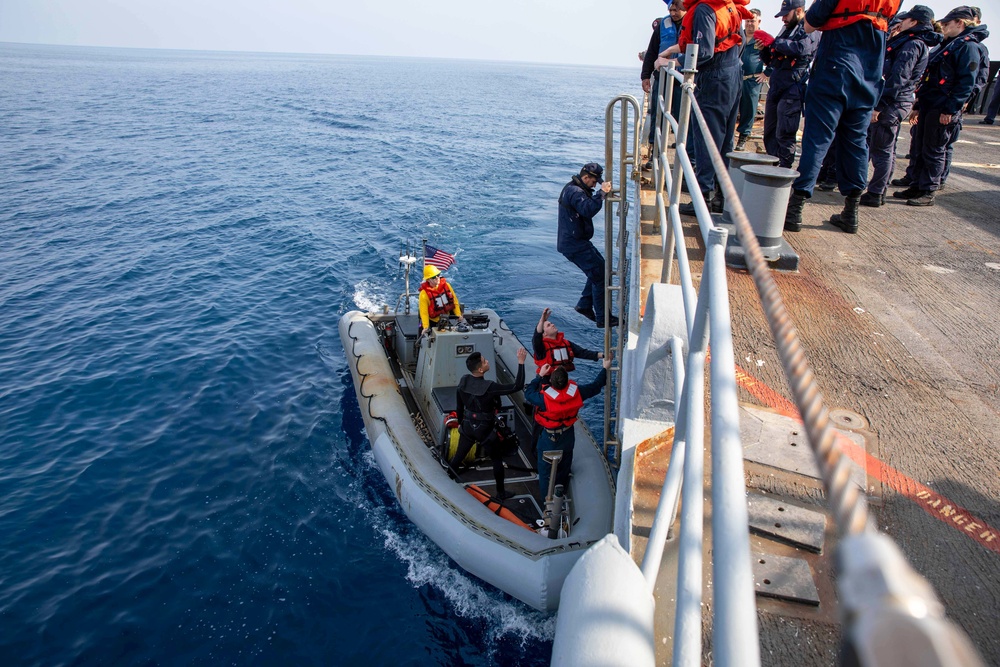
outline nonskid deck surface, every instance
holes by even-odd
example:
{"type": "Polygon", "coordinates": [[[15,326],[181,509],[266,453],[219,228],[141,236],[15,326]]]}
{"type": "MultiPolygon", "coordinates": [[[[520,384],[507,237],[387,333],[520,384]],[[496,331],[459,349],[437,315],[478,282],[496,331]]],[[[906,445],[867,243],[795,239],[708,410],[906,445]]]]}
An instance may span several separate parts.
{"type": "MultiPolygon", "coordinates": [[[[858,234],[845,234],[828,222],[844,205],[840,193],[817,192],[805,207],[803,231],[783,235],[802,257],[798,273],[773,274],[829,409],[850,419],[832,420],[849,435],[864,442],[870,507],[878,526],[900,545],[911,564],[933,585],[951,617],[966,630],[988,664],[1000,664],[1000,640],[994,616],[982,613],[983,605],[1000,598],[1000,578],[980,574],[997,571],[1000,518],[1000,463],[993,434],[1000,430],[1000,365],[997,341],[1000,289],[997,238],[1000,233],[1000,169],[995,162],[1000,126],[983,127],[974,115],[966,118],[947,184],[931,209],[912,207],[888,194],[884,207],[861,207],[858,234]]],[[[829,534],[822,554],[793,554],[791,548],[754,534],[751,548],[781,555],[796,555],[808,560],[821,598],[819,607],[757,598],[762,654],[770,665],[827,665],[836,662],[840,633],[830,563],[837,539],[829,534]]],[[[741,402],[759,410],[776,410],[789,401],[789,390],[750,275],[740,270],[727,271],[741,402]]],[[[747,461],[748,485],[807,509],[822,510],[826,503],[820,484],[747,461]]],[[[643,192],[642,272],[646,286],[661,276],[660,236],[653,230],[654,194],[643,192]]],[[[637,487],[659,490],[667,457],[646,456],[636,475],[637,487]]],[[[684,217],[693,276],[701,276],[703,248],[694,218],[684,217]]],[[[633,528],[634,541],[641,546],[657,500],[637,496],[636,514],[648,517],[633,528]]],[[[908,161],[899,158],[894,177],[901,177],[908,161]]],[[[905,152],[908,139],[902,132],[897,152],[905,152]]],[[[671,624],[661,628],[660,638],[671,633],[671,624]]]]}

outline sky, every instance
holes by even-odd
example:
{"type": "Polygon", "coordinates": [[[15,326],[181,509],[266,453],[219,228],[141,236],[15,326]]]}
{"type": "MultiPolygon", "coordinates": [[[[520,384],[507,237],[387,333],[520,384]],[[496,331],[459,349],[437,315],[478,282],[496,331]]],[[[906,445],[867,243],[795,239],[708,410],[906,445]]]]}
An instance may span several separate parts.
{"type": "MultiPolygon", "coordinates": [[[[666,13],[662,0],[507,0],[495,3],[472,0],[424,0],[418,3],[401,0],[0,0],[0,42],[204,50],[430,57],[638,67],[637,53],[648,44],[652,20],[666,13]]],[[[1000,59],[1000,4],[995,0],[978,0],[986,12],[985,23],[995,22],[994,34],[987,42],[995,59],[1000,59]]],[[[765,30],[775,35],[782,25],[774,17],[781,0],[752,0],[750,6],[762,9],[765,30]]],[[[955,0],[922,0],[940,17],[955,5],[955,0]]]]}

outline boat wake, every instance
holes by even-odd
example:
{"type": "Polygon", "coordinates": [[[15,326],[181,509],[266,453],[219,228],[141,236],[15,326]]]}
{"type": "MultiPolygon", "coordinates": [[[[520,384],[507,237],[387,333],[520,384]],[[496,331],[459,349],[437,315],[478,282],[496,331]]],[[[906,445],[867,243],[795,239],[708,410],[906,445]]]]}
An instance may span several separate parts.
{"type": "Polygon", "coordinates": [[[386,296],[386,286],[380,284],[376,281],[365,279],[355,285],[352,300],[358,309],[365,312],[375,312],[381,309],[382,305],[389,302],[386,296]]]}
{"type": "MultiPolygon", "coordinates": [[[[556,616],[534,610],[496,590],[488,590],[483,584],[460,569],[431,541],[408,523],[405,517],[393,518],[394,499],[389,493],[384,504],[378,502],[369,504],[369,518],[375,531],[384,541],[385,547],[407,566],[406,580],[418,589],[427,585],[443,596],[456,615],[474,623],[483,625],[490,645],[513,641],[522,647],[539,642],[553,641],[556,616]]],[[[371,451],[366,451],[360,456],[366,469],[365,477],[382,479],[371,451]]]]}
{"type": "Polygon", "coordinates": [[[407,580],[417,587],[430,585],[442,593],[458,615],[469,620],[488,622],[490,640],[497,640],[509,636],[524,641],[550,641],[554,638],[555,616],[533,610],[496,592],[484,589],[482,585],[451,564],[450,559],[422,534],[403,535],[386,526],[382,530],[386,547],[408,566],[407,580]]]}

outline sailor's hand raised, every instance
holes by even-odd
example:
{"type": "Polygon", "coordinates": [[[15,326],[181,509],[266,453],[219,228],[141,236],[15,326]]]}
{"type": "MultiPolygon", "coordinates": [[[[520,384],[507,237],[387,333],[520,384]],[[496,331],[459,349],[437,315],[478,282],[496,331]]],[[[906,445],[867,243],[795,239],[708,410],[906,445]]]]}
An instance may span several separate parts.
{"type": "Polygon", "coordinates": [[[518,350],[516,354],[519,364],[524,364],[527,357],[527,353],[526,349],[522,347],[518,350]]]}
{"type": "Polygon", "coordinates": [[[538,371],[538,375],[543,377],[550,375],[552,368],[551,364],[544,364],[538,371]]]}

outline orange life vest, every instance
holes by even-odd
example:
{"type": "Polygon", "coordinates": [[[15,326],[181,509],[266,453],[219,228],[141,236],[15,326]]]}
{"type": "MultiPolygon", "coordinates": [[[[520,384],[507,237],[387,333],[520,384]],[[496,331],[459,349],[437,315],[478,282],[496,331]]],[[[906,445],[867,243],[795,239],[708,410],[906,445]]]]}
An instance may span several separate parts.
{"type": "Polygon", "coordinates": [[[839,0],[833,12],[825,24],[817,28],[822,31],[836,29],[863,20],[871,21],[880,31],[887,31],[889,21],[896,15],[902,0],[839,0]]]}
{"type": "Polygon", "coordinates": [[[574,355],[570,343],[565,338],[564,333],[560,332],[553,338],[542,337],[542,342],[545,348],[545,356],[541,359],[536,359],[535,362],[537,367],[536,372],[540,372],[543,365],[548,364],[554,369],[561,366],[568,372],[575,370],[575,366],[573,362],[574,355]]]}
{"type": "Polygon", "coordinates": [[[745,6],[749,4],[749,0],[690,0],[686,3],[687,11],[683,19],[678,44],[683,54],[687,45],[695,41],[693,34],[694,10],[698,4],[705,4],[712,8],[716,15],[716,36],[714,53],[719,53],[742,44],[742,37],[740,31],[743,20],[753,16],[745,6]]]}
{"type": "Polygon", "coordinates": [[[536,411],[535,420],[545,429],[563,429],[572,426],[577,420],[578,414],[583,404],[582,396],[576,383],[570,380],[565,388],[561,392],[550,385],[541,392],[545,405],[545,409],[536,411]]]}
{"type": "Polygon", "coordinates": [[[439,281],[437,288],[432,288],[427,281],[423,282],[420,287],[420,291],[424,292],[428,298],[428,315],[430,320],[436,320],[443,314],[452,312],[456,306],[451,296],[451,291],[448,287],[446,279],[442,277],[439,281]]]}

